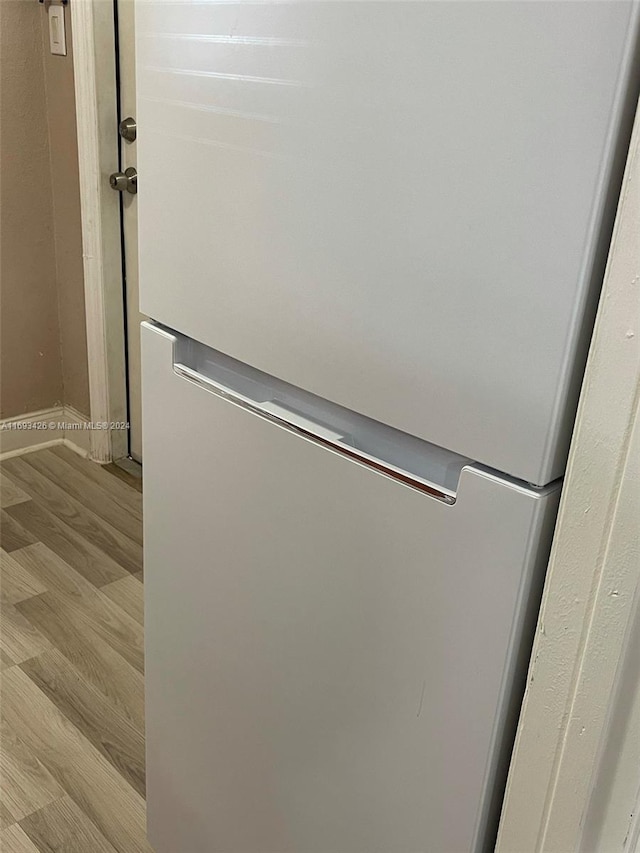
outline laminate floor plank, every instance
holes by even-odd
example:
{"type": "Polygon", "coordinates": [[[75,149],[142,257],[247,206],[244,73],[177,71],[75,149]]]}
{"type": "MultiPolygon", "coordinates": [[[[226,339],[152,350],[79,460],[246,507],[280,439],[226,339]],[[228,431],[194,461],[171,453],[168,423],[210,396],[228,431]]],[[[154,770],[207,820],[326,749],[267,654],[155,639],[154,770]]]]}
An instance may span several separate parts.
{"type": "Polygon", "coordinates": [[[78,670],[56,648],[23,663],[20,667],[51,701],[102,754],[120,773],[139,794],[145,796],[144,747],[144,735],[99,691],[82,677],[78,670]]]}
{"type": "Polygon", "coordinates": [[[9,655],[0,647],[0,671],[12,666],[16,665],[9,655]]]}
{"type": "MultiPolygon", "coordinates": [[[[38,601],[43,601],[82,636],[91,633],[118,654],[130,665],[142,675],[144,671],[144,641],[142,627],[118,608],[117,616],[100,606],[90,606],[86,602],[79,603],[57,593],[49,591],[37,597],[38,601]]],[[[30,602],[37,600],[33,598],[14,605],[18,611],[28,616],[30,602]]],[[[116,606],[107,598],[108,603],[115,610],[116,606]]]]}
{"type": "Polygon", "coordinates": [[[77,620],[89,623],[93,630],[107,642],[137,669],[142,673],[144,665],[144,633],[141,623],[130,616],[109,597],[105,595],[43,544],[37,544],[12,552],[15,559],[42,581],[48,591],[42,596],[51,601],[58,611],[72,621],[77,620]]]}
{"type": "Polygon", "coordinates": [[[94,824],[68,795],[31,815],[21,822],[21,827],[41,853],[112,853],[116,853],[116,849],[97,828],[94,824]]]}
{"type": "Polygon", "coordinates": [[[9,478],[6,474],[0,473],[0,507],[4,508],[26,501],[30,499],[29,495],[25,492],[9,478]]]}
{"type": "MultiPolygon", "coordinates": [[[[48,450],[28,455],[21,460],[49,478],[56,483],[70,496],[78,500],[126,536],[142,546],[141,509],[136,513],[123,506],[103,488],[98,486],[85,476],[48,450]]],[[[14,460],[8,460],[8,464],[14,460]]]]}
{"type": "Polygon", "coordinates": [[[125,482],[120,478],[116,477],[109,471],[105,469],[109,466],[98,465],[90,462],[63,445],[50,448],[49,452],[62,460],[82,475],[88,478],[105,491],[122,505],[133,512],[138,520],[142,521],[142,502],[141,493],[133,487],[130,481],[136,479],[131,475],[127,475],[130,479],[125,482]]]}
{"type": "Polygon", "coordinates": [[[21,827],[16,823],[3,831],[0,835],[0,850],[3,853],[42,853],[32,842],[21,827]]]}
{"type": "Polygon", "coordinates": [[[0,733],[0,848],[3,853],[154,853],[146,840],[144,725],[142,538],[140,482],[130,475],[118,476],[60,446],[0,462],[0,616],[1,724],[0,733]]]}
{"type": "Polygon", "coordinates": [[[46,587],[26,568],[16,560],[15,555],[20,552],[20,548],[10,554],[0,549],[0,602],[7,604],[13,604],[46,591],[46,587]]]}
{"type": "MultiPolygon", "coordinates": [[[[9,811],[7,807],[2,799],[0,799],[0,832],[16,822],[15,818],[13,816],[9,811]]],[[[3,848],[0,845],[0,852],[3,848]]],[[[0,774],[0,780],[2,777],[0,774]]]]}
{"type": "Polygon", "coordinates": [[[107,596],[131,617],[141,625],[143,625],[144,619],[144,588],[137,576],[130,575],[130,576],[101,587],[100,592],[107,596]]]}
{"type": "Polygon", "coordinates": [[[115,705],[140,731],[144,732],[144,683],[142,675],[97,634],[93,631],[88,623],[78,620],[71,622],[57,609],[56,602],[41,595],[20,603],[20,607],[29,619],[39,630],[74,666],[85,678],[115,705]]]}
{"type": "Polygon", "coordinates": [[[31,539],[11,549],[11,552],[27,545],[40,541],[47,545],[50,549],[97,587],[104,585],[127,575],[127,570],[108,554],[95,546],[42,506],[33,501],[28,501],[11,507],[5,511],[24,528],[30,531],[31,539]]]}
{"type": "Polygon", "coordinates": [[[97,592],[97,588],[72,566],[42,542],[38,542],[23,548],[15,550],[10,555],[13,561],[30,574],[42,588],[37,595],[47,591],[57,592],[72,599],[93,601],[97,592]]]}
{"type": "MultiPolygon", "coordinates": [[[[102,551],[107,553],[129,572],[139,571],[142,564],[142,546],[111,525],[90,509],[86,508],[81,501],[69,495],[64,488],[58,485],[23,459],[15,458],[7,461],[4,466],[13,478],[28,495],[76,532],[102,551]]],[[[74,474],[75,469],[69,468],[74,474]]]]}
{"type": "Polygon", "coordinates": [[[4,674],[3,709],[5,719],[21,740],[28,746],[94,825],[119,853],[148,853],[151,849],[146,839],[144,799],[134,790],[102,755],[58,709],[19,667],[13,667],[4,674]],[[49,725],[43,726],[43,719],[49,725]]]}
{"type": "Polygon", "coordinates": [[[51,644],[47,639],[22,613],[17,610],[17,605],[6,604],[2,603],[0,607],[0,647],[15,663],[19,663],[32,657],[49,648],[51,644]]]}
{"type": "Polygon", "coordinates": [[[3,719],[0,734],[1,741],[0,758],[0,775],[3,787],[3,803],[16,822],[64,795],[64,791],[45,767],[3,719]]]}
{"type": "Polygon", "coordinates": [[[15,518],[8,510],[13,510],[17,507],[25,507],[30,505],[31,501],[15,504],[6,509],[0,509],[0,547],[7,552],[11,552],[14,550],[36,542],[37,538],[24,527],[19,520],[15,518]]]}

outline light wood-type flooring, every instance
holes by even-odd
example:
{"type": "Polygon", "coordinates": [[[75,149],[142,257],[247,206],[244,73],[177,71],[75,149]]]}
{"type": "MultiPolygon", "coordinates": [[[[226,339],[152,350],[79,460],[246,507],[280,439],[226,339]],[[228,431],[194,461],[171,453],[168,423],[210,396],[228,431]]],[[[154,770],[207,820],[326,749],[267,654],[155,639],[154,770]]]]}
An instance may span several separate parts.
{"type": "Polygon", "coordinates": [[[0,851],[13,853],[150,853],[145,828],[142,535],[142,507],[139,480],[115,469],[110,471],[78,456],[62,445],[0,462],[1,621],[0,626],[1,713],[0,746],[0,851]]]}

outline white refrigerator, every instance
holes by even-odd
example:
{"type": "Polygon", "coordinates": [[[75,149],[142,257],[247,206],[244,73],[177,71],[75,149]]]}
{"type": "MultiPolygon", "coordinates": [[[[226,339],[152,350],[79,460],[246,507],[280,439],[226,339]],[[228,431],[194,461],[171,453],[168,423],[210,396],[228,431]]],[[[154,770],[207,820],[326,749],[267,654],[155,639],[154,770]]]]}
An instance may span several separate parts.
{"type": "Polygon", "coordinates": [[[147,770],[149,838],[157,853],[479,853],[493,846],[592,321],[604,268],[638,83],[638,4],[631,2],[436,2],[430,0],[136,0],[141,311],[153,319],[143,325],[147,770]]]}

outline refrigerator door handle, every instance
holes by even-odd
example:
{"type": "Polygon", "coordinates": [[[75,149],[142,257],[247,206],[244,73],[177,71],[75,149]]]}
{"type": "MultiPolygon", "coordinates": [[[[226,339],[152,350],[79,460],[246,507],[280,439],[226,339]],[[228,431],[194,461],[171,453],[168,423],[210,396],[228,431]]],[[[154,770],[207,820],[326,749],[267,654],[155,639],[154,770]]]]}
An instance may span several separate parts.
{"type": "Polygon", "coordinates": [[[334,431],[326,426],[311,420],[273,400],[260,402],[253,400],[180,362],[174,362],[173,369],[175,374],[206,390],[246,410],[318,445],[331,450],[377,472],[449,505],[453,505],[457,499],[455,493],[442,489],[418,476],[371,455],[350,443],[351,437],[334,431]]]}
{"type": "Polygon", "coordinates": [[[305,429],[317,437],[330,442],[336,443],[340,442],[349,443],[349,436],[306,418],[300,414],[276,401],[272,400],[268,402],[260,403],[260,412],[266,416],[271,415],[280,422],[285,422],[291,425],[295,425],[298,429],[305,429]]]}

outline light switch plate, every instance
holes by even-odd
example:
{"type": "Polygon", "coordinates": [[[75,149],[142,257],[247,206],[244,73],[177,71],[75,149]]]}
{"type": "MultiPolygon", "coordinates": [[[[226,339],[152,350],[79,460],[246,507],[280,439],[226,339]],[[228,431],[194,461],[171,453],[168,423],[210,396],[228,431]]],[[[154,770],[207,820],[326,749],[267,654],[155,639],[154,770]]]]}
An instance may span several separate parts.
{"type": "Polygon", "coordinates": [[[51,54],[67,56],[66,44],[64,6],[50,5],[48,9],[50,48],[51,54]]]}

